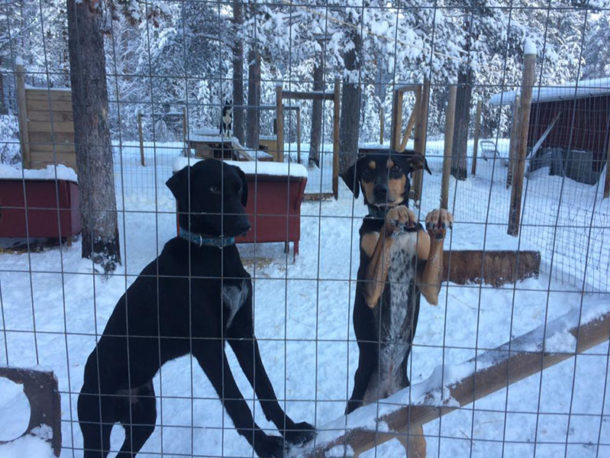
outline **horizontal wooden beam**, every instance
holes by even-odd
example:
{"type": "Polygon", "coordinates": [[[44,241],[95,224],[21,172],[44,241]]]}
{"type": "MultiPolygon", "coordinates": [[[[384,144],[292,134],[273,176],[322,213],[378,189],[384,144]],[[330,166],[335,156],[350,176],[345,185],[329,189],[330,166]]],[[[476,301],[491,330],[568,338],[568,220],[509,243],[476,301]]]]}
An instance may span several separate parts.
{"type": "Polygon", "coordinates": [[[325,92],[319,91],[299,92],[295,91],[282,91],[282,98],[288,99],[309,100],[333,100],[334,96],[334,93],[325,92]]]}
{"type": "Polygon", "coordinates": [[[418,91],[422,85],[418,84],[408,84],[410,85],[405,85],[397,86],[394,90],[397,92],[402,93],[412,91],[418,91]]]}
{"type": "MultiPolygon", "coordinates": [[[[606,311],[600,316],[580,325],[574,324],[579,318],[577,309],[492,350],[487,351],[463,364],[478,368],[474,373],[440,387],[436,379],[431,378],[422,382],[422,386],[433,386],[421,399],[434,399],[440,390],[448,390],[451,403],[444,406],[434,405],[391,405],[392,398],[409,399],[409,387],[384,401],[380,401],[380,409],[386,410],[390,406],[390,412],[376,418],[377,406],[373,404],[362,408],[352,414],[361,418],[370,412],[371,417],[369,424],[383,424],[386,432],[375,431],[364,427],[354,427],[339,431],[334,439],[323,442],[319,440],[315,448],[304,448],[301,454],[311,457],[322,457],[328,451],[336,447],[346,446],[350,448],[349,454],[358,454],[397,437],[407,437],[408,431],[473,402],[534,374],[585,351],[609,339],[610,335],[610,311],[606,311]],[[569,332],[577,341],[575,352],[554,353],[542,351],[545,331],[548,336],[558,332],[569,332]]],[[[346,420],[334,423],[347,424],[346,420]]]]}

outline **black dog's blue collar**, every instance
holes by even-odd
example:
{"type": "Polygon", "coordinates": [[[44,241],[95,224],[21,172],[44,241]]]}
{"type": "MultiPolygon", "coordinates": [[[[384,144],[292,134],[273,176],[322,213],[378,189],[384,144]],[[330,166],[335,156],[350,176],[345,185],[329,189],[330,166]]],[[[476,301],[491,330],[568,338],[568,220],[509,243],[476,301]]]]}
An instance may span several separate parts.
{"type": "Polygon", "coordinates": [[[223,248],[235,244],[235,237],[227,237],[221,236],[209,237],[205,237],[200,234],[196,234],[180,227],[179,236],[182,238],[200,247],[205,246],[211,246],[219,248],[223,248]]]}

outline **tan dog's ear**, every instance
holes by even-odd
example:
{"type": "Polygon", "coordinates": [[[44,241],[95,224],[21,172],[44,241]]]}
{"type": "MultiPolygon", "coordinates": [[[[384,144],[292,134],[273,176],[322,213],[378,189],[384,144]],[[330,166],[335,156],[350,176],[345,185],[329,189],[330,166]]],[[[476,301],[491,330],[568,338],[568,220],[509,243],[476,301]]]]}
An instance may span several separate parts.
{"type": "Polygon", "coordinates": [[[395,153],[398,154],[402,154],[407,160],[407,165],[409,169],[409,173],[417,170],[425,169],[430,175],[431,173],[424,155],[412,150],[406,150],[401,153],[395,153]]]}
{"type": "Polygon", "coordinates": [[[345,183],[352,192],[355,198],[359,198],[360,184],[357,175],[357,167],[358,161],[355,161],[341,176],[345,183]]]}

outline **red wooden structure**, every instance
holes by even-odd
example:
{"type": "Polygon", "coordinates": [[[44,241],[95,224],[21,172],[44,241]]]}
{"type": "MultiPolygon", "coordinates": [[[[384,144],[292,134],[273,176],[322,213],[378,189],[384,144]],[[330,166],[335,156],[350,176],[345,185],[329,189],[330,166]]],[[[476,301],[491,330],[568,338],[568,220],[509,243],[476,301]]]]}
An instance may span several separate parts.
{"type": "Polygon", "coordinates": [[[79,192],[77,183],[67,180],[23,179],[6,179],[0,179],[0,237],[29,238],[64,238],[73,236],[79,233],[81,229],[79,206],[79,192]]]}

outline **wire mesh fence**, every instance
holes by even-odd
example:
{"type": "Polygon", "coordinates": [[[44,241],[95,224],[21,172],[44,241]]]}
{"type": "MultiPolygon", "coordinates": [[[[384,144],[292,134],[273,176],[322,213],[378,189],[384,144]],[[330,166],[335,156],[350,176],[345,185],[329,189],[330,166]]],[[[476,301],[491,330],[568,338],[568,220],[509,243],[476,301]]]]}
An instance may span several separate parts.
{"type": "MultiPolygon", "coordinates": [[[[142,447],[138,456],[250,456],[278,453],[294,456],[412,456],[604,456],[610,453],[609,379],[610,209],[606,193],[610,127],[609,2],[436,1],[258,2],[193,0],[106,2],[53,0],[0,2],[0,366],[53,371],[61,398],[61,456],[83,456],[88,419],[96,411],[108,427],[120,420],[133,428],[96,428],[93,436],[108,437],[105,450],[142,447]],[[444,163],[453,162],[447,205],[455,220],[444,241],[446,276],[434,307],[428,294],[423,296],[414,340],[383,340],[379,318],[370,323],[379,359],[387,349],[401,348],[400,384],[379,391],[379,398],[345,416],[361,365],[370,362],[378,379],[384,380],[381,361],[364,361],[355,326],[364,326],[354,315],[366,276],[362,220],[377,211],[341,181],[337,198],[332,197],[336,169],[344,176],[361,151],[401,145],[424,153],[431,173],[423,173],[420,199],[408,203],[420,223],[439,205],[444,163]],[[202,214],[232,216],[229,210],[201,210],[193,200],[182,209],[168,180],[205,157],[229,160],[246,174],[238,188],[247,187],[251,232],[236,245],[247,276],[223,270],[234,262],[224,237],[210,237],[205,258],[190,250],[174,251],[179,267],[166,273],[163,262],[148,264],[182,241],[177,227],[191,229],[200,245],[211,235],[190,225],[202,214]],[[76,200],[107,193],[111,187],[113,205],[97,208],[99,214],[114,217],[120,257],[110,270],[102,252],[84,257],[92,231],[76,200]],[[495,276],[484,265],[467,283],[451,280],[451,273],[493,254],[514,275],[528,252],[539,252],[540,268],[521,278],[495,276]],[[530,119],[523,128],[515,97],[521,96],[524,38],[536,47],[537,55],[530,119]],[[518,236],[507,235],[516,164],[525,163],[518,236]],[[110,141],[80,142],[79,121],[89,115],[103,125],[110,141]],[[314,424],[317,433],[303,445],[293,445],[286,430],[291,421],[314,424]],[[86,111],[96,102],[86,96],[100,79],[106,81],[107,111],[86,111]],[[454,138],[445,135],[450,85],[458,86],[454,138]],[[244,305],[252,303],[252,333],[230,327],[244,305]],[[213,344],[222,369],[214,372],[200,349],[213,344]],[[102,354],[108,335],[129,343],[102,354]],[[60,165],[69,153],[79,160],[77,172],[60,165]],[[122,333],[112,323],[120,310],[128,310],[122,333]],[[81,392],[94,396],[96,406],[79,407],[81,392]],[[86,73],[99,53],[105,58],[97,74],[86,73]],[[340,79],[341,104],[332,104],[335,79],[340,79]],[[259,346],[261,365],[252,364],[254,333],[259,346]],[[396,93],[406,87],[415,87],[396,108],[396,93]],[[200,331],[220,316],[219,332],[200,331]],[[84,187],[95,174],[103,176],[95,189],[84,187]],[[96,46],[83,38],[88,33],[104,37],[96,46]],[[136,323],[151,323],[154,332],[135,330],[136,323]],[[302,95],[288,102],[277,97],[283,92],[302,95]],[[111,389],[102,381],[127,377],[111,389]],[[112,415],[106,409],[109,398],[118,400],[112,415]],[[95,165],[105,150],[107,170],[95,165]],[[142,351],[134,335],[151,344],[142,351]],[[164,347],[172,338],[185,347],[164,347]],[[281,432],[286,441],[268,442],[281,432]],[[209,284],[203,296],[195,285],[209,284]],[[181,287],[167,287],[169,276],[181,287]],[[141,430],[151,434],[137,443],[141,430]],[[99,29],[87,29],[85,17],[99,29]]],[[[21,437],[30,410],[14,401],[22,394],[0,379],[0,398],[9,399],[0,415],[0,454],[38,456],[50,456],[50,430],[42,428],[21,437]]],[[[193,171],[185,188],[192,194],[202,184],[224,197],[233,177],[222,173],[197,181],[193,171]]],[[[375,310],[392,310],[391,290],[402,287],[390,274],[375,310]]],[[[404,288],[400,311],[427,286],[419,276],[416,292],[404,288]]],[[[405,171],[403,182],[416,189],[416,178],[405,171]]]]}

